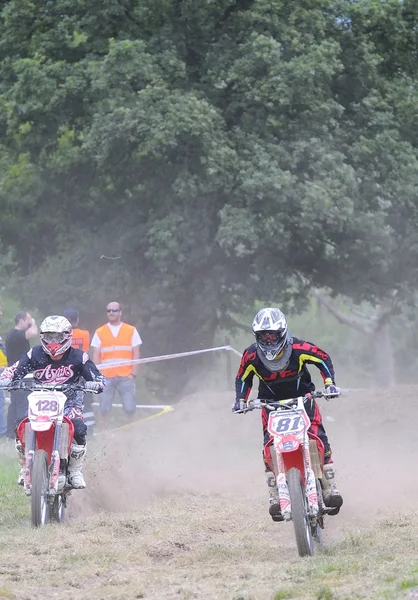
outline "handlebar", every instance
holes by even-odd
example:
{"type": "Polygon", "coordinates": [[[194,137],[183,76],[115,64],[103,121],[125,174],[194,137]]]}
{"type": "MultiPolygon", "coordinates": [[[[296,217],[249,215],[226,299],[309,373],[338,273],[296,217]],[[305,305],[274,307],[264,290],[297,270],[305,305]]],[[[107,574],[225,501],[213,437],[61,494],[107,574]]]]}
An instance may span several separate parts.
{"type": "MultiPolygon", "coordinates": [[[[235,411],[235,414],[245,413],[257,409],[267,408],[273,410],[279,407],[282,407],[290,409],[294,407],[297,403],[298,397],[284,400],[280,400],[276,401],[272,399],[259,399],[261,398],[250,399],[247,403],[246,407],[241,410],[235,411]]],[[[320,398],[324,398],[328,400],[337,396],[335,393],[328,393],[325,391],[314,391],[303,396],[303,402],[305,403],[313,399],[320,398]]]]}
{"type": "Polygon", "coordinates": [[[7,386],[2,388],[3,390],[12,391],[20,390],[35,391],[60,391],[65,393],[67,391],[79,391],[84,392],[99,393],[99,391],[91,390],[80,384],[48,384],[34,383],[28,384],[23,380],[19,380],[14,382],[7,386]]]}

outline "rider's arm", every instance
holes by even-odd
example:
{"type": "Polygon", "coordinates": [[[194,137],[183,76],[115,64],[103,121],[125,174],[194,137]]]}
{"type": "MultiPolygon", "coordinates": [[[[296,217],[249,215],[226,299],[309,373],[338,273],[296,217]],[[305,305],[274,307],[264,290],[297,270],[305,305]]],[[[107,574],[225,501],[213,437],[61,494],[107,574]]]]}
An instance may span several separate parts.
{"type": "Polygon", "coordinates": [[[34,338],[38,333],[38,328],[37,326],[34,318],[32,318],[32,321],[30,326],[24,333],[27,340],[34,338]]]}
{"type": "Polygon", "coordinates": [[[12,382],[17,381],[22,379],[29,373],[33,372],[35,368],[32,357],[32,348],[28,353],[24,355],[15,363],[9,367],[5,368],[0,377],[1,380],[7,380],[12,382]]]}
{"type": "Polygon", "coordinates": [[[254,352],[250,352],[246,350],[243,355],[241,361],[240,366],[238,370],[235,382],[236,400],[247,400],[251,391],[252,387],[253,379],[255,371],[252,359],[254,356],[254,352]]]}
{"type": "Polygon", "coordinates": [[[84,352],[83,355],[83,361],[81,373],[82,377],[87,381],[96,381],[102,383],[104,387],[106,384],[106,379],[98,369],[93,361],[89,358],[88,354],[84,352]]]}
{"type": "Polygon", "coordinates": [[[333,364],[329,355],[317,346],[305,341],[300,341],[293,344],[293,350],[299,351],[299,364],[301,368],[305,364],[314,364],[319,369],[325,385],[335,384],[335,374],[333,364]]]}

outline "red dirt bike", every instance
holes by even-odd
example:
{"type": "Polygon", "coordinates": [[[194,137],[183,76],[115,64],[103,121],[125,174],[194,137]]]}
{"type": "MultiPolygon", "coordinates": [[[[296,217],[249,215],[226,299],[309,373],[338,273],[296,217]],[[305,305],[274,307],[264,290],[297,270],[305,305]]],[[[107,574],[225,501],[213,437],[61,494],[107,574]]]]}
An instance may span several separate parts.
{"type": "Polygon", "coordinates": [[[257,399],[249,401],[240,413],[264,407],[270,410],[267,428],[273,440],[268,446],[273,446],[276,460],[263,450],[265,457],[275,475],[282,517],[286,521],[292,520],[293,522],[298,551],[300,556],[314,555],[314,541],[321,545],[321,531],[324,527],[324,515],[335,512],[335,508],[325,506],[322,490],[324,455],[324,445],[318,437],[308,431],[311,423],[305,409],[304,404],[314,398],[327,397],[326,392],[318,391],[293,399],[278,401],[257,399]]]}
{"type": "Polygon", "coordinates": [[[65,391],[73,391],[86,392],[84,386],[71,384],[55,385],[28,384],[24,381],[18,381],[6,388],[10,390],[25,389],[31,392],[28,396],[28,417],[22,420],[17,429],[17,435],[25,454],[24,479],[24,490],[26,495],[31,497],[31,524],[36,527],[43,526],[51,522],[63,522],[68,499],[72,488],[67,482],[69,453],[74,434],[74,428],[71,420],[64,416],[64,407],[66,400],[65,391]]]}

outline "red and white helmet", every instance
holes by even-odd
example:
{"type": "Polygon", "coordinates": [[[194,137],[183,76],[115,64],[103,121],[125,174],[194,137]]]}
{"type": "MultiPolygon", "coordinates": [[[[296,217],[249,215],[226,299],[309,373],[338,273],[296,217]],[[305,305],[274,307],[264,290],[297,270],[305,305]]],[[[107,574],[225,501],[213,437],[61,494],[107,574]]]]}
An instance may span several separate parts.
{"type": "Polygon", "coordinates": [[[72,327],[69,321],[64,316],[54,315],[45,318],[40,327],[40,336],[42,347],[47,354],[53,357],[59,356],[63,354],[71,347],[72,337],[72,327]]]}

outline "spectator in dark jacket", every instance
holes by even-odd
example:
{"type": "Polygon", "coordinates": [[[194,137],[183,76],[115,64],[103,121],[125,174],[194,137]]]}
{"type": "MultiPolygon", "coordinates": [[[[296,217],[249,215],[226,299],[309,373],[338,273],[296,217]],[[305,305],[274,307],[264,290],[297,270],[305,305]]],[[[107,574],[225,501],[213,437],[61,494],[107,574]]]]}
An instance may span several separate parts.
{"type": "MultiPolygon", "coordinates": [[[[15,326],[8,334],[6,338],[6,351],[8,367],[17,362],[21,357],[29,351],[30,347],[29,340],[35,337],[38,333],[38,329],[36,324],[30,313],[24,311],[18,313],[15,318],[15,326]]],[[[17,390],[10,393],[11,404],[8,411],[7,420],[7,437],[11,439],[15,439],[15,430],[20,421],[27,416],[28,406],[27,396],[28,392],[24,390],[17,390]]]]}

